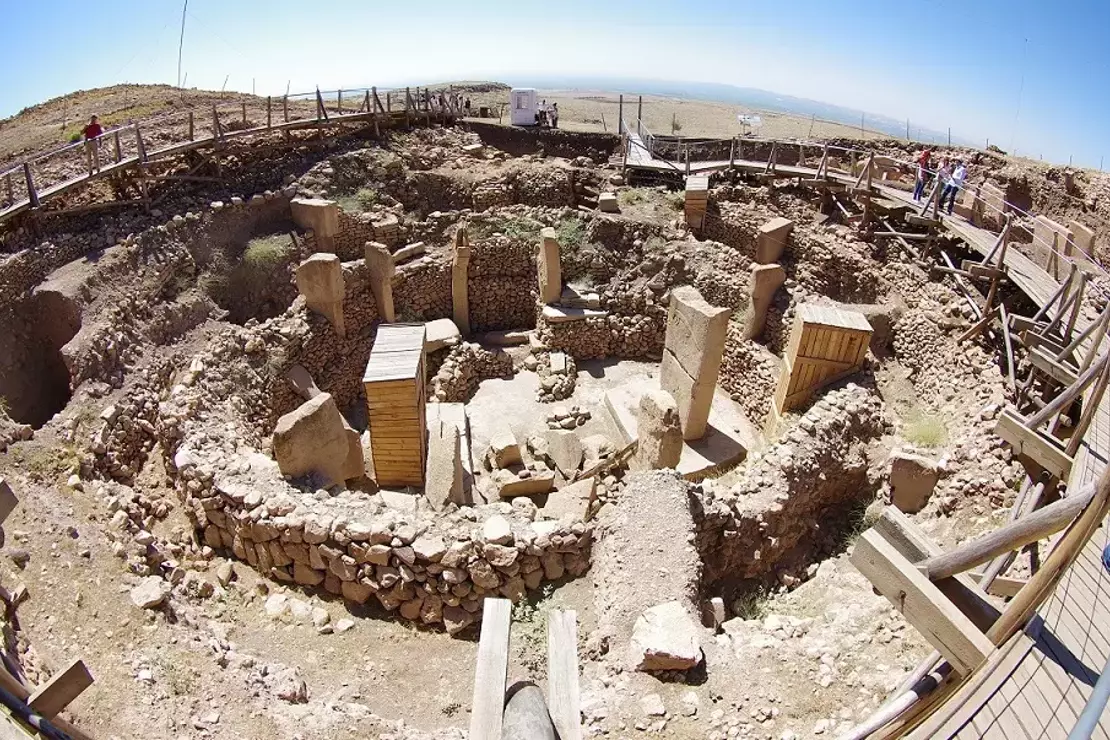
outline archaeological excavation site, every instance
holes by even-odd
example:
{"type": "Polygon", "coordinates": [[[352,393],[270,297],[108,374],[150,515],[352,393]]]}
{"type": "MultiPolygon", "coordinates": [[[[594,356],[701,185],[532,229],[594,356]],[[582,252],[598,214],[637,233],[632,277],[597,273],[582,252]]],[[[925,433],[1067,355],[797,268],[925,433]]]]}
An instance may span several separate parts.
{"type": "Polygon", "coordinates": [[[5,632],[0,694],[14,737],[291,738],[750,738],[1009,737],[1031,717],[1071,729],[1106,659],[1107,576],[1097,568],[1110,487],[1098,483],[1110,446],[1107,276],[1098,261],[1110,227],[1110,177],[1046,166],[1029,169],[993,152],[954,148],[973,174],[948,216],[938,186],[914,200],[916,146],[903,141],[708,139],[650,134],[625,102],[619,134],[519,128],[464,116],[455,96],[375,89],[306,100],[255,98],[110,130],[100,170],[89,172],[79,149],[44,158],[0,160],[0,556],[5,632]]]}

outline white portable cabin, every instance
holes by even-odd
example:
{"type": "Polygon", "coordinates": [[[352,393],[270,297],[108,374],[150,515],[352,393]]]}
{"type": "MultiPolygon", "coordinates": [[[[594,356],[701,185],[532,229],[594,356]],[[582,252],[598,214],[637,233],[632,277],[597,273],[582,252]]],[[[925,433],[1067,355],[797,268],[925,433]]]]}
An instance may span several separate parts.
{"type": "Polygon", "coordinates": [[[527,126],[537,125],[537,115],[539,108],[537,90],[533,88],[513,88],[510,93],[511,121],[512,125],[527,126]]]}

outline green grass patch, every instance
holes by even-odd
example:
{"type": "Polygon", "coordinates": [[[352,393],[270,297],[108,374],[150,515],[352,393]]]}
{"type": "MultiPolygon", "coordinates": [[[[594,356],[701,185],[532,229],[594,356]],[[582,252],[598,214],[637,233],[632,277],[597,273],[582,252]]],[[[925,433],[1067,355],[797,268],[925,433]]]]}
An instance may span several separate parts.
{"type": "Polygon", "coordinates": [[[685,204],[685,193],[680,191],[678,192],[669,192],[664,196],[665,201],[673,210],[680,211],[684,210],[685,204]]]}
{"type": "Polygon", "coordinates": [[[621,205],[626,206],[632,206],[643,202],[647,200],[647,196],[641,188],[631,188],[620,191],[618,195],[618,200],[621,205]]]}
{"type": "Polygon", "coordinates": [[[544,676],[546,669],[547,624],[551,611],[562,607],[560,599],[554,595],[555,587],[553,583],[544,583],[537,592],[529,593],[511,606],[512,643],[518,652],[520,662],[533,678],[544,676]]]}
{"type": "Polygon", "coordinates": [[[557,237],[561,246],[572,248],[580,247],[586,243],[586,225],[581,218],[569,218],[559,222],[556,228],[557,237]]]}
{"type": "Polygon", "coordinates": [[[767,614],[768,593],[762,588],[756,588],[737,597],[733,602],[733,609],[736,617],[746,620],[762,620],[767,614]]]}
{"type": "Polygon", "coordinates": [[[281,234],[274,235],[251,240],[244,251],[241,261],[242,265],[251,269],[266,270],[271,269],[285,261],[290,245],[289,235],[281,234]]]}
{"type": "Polygon", "coordinates": [[[948,441],[948,431],[946,423],[940,416],[918,410],[911,413],[906,420],[903,435],[906,440],[916,445],[931,448],[943,446],[948,441]]]}

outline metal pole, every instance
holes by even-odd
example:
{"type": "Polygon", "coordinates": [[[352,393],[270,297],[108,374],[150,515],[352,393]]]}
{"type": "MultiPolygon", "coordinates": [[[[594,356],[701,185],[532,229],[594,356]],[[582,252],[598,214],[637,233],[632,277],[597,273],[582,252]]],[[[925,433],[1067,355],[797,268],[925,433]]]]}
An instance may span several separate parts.
{"type": "Polygon", "coordinates": [[[1108,659],[1087,703],[1072,730],[1068,736],[1068,740],[1087,740],[1091,737],[1110,698],[1110,659],[1108,659]]]}
{"type": "Polygon", "coordinates": [[[623,94],[619,95],[618,112],[618,134],[624,133],[623,122],[623,94]]]}
{"type": "Polygon", "coordinates": [[[642,121],[642,95],[638,96],[637,119],[637,121],[642,121]]]}
{"type": "Polygon", "coordinates": [[[182,84],[182,78],[181,74],[182,62],[183,40],[187,6],[187,0],[185,0],[183,5],[179,43],[178,69],[177,72],[177,86],[180,88],[182,84]]]}

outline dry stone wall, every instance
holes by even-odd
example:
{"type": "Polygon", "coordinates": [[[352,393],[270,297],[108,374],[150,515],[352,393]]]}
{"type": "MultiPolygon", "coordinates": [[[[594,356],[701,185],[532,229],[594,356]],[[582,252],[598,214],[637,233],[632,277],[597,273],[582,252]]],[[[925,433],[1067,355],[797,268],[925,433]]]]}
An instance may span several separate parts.
{"type": "Polygon", "coordinates": [[[834,544],[839,531],[836,526],[856,504],[867,502],[878,486],[868,481],[867,444],[884,432],[880,398],[862,387],[849,383],[846,387],[827,393],[792,426],[786,437],[749,463],[740,481],[726,492],[706,484],[694,489],[700,502],[694,513],[698,529],[697,546],[705,565],[705,586],[765,576],[772,567],[789,569],[793,563],[805,565],[815,553],[834,544]]]}

